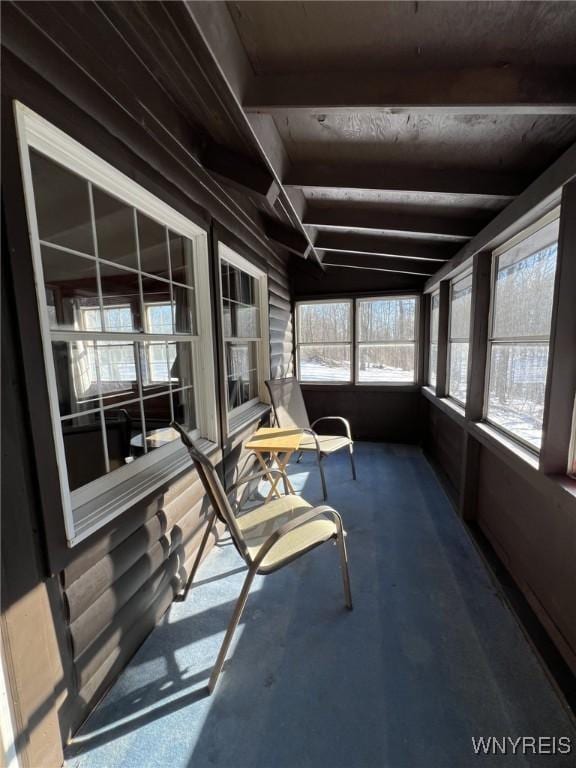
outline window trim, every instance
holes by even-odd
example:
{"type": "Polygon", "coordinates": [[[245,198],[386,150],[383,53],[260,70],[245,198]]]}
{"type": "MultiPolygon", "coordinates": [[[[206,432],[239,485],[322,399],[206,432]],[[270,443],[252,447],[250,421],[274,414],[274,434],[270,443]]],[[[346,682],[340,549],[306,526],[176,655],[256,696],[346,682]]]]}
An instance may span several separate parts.
{"type": "MultiPolygon", "coordinates": [[[[555,206],[552,210],[516,234],[511,238],[492,251],[490,282],[490,297],[488,319],[488,332],[486,342],[486,363],[482,415],[482,419],[479,423],[489,427],[506,438],[516,443],[536,457],[540,456],[542,445],[538,448],[528,441],[511,432],[501,425],[494,422],[488,418],[491,372],[492,349],[493,345],[506,344],[514,345],[525,344],[546,344],[550,352],[551,328],[547,337],[541,336],[512,337],[506,338],[493,336],[494,329],[495,299],[499,260],[500,256],[556,220],[560,220],[561,206],[555,206]]],[[[544,399],[546,397],[546,384],[544,399]]]]}
{"type": "Polygon", "coordinates": [[[428,317],[428,340],[427,369],[425,379],[427,386],[436,393],[438,377],[438,353],[440,330],[440,288],[439,286],[430,293],[428,317]],[[437,337],[435,343],[432,339],[432,315],[435,296],[438,300],[438,305],[437,309],[438,315],[438,322],[437,337]],[[435,382],[431,381],[431,359],[432,361],[431,351],[433,343],[436,345],[436,361],[435,382]]]}
{"type": "Polygon", "coordinates": [[[466,379],[466,399],[463,401],[454,396],[450,391],[451,367],[451,351],[453,343],[468,343],[468,363],[470,358],[471,348],[472,308],[472,300],[474,292],[474,278],[472,266],[464,271],[460,272],[450,280],[449,311],[447,342],[447,358],[446,365],[447,369],[446,382],[446,396],[464,410],[466,406],[469,376],[469,364],[466,379]],[[451,330],[453,290],[455,284],[461,282],[467,278],[471,278],[471,300],[469,322],[469,330],[467,338],[456,337],[452,338],[451,330]]]}
{"type": "Polygon", "coordinates": [[[270,378],[270,351],[268,305],[268,276],[266,272],[258,267],[225,243],[218,241],[218,284],[220,315],[220,321],[222,336],[222,367],[224,383],[226,426],[228,436],[232,435],[245,423],[247,414],[251,411],[260,413],[262,406],[268,405],[268,397],[265,381],[270,378]],[[249,342],[256,342],[258,346],[258,396],[230,411],[228,407],[228,380],[225,343],[229,340],[236,340],[237,336],[228,338],[224,335],[224,300],[222,292],[222,283],[221,268],[222,260],[246,273],[258,281],[258,301],[260,317],[260,336],[256,338],[243,338],[237,340],[249,342]]]}
{"type": "MultiPolygon", "coordinates": [[[[218,444],[218,437],[212,340],[213,334],[211,302],[198,300],[201,294],[209,295],[210,278],[209,271],[208,233],[64,132],[18,101],[14,101],[15,120],[33,267],[45,372],[48,392],[53,443],[58,471],[62,509],[68,546],[73,547],[126,510],[190,464],[185,448],[175,441],[70,492],[69,486],[52,349],[54,333],[74,339],[87,339],[91,336],[104,342],[107,336],[119,341],[126,340],[134,341],[162,340],[162,334],[129,333],[113,332],[51,331],[45,295],[41,249],[34,195],[30,156],[30,149],[35,150],[130,206],[194,242],[195,299],[198,342],[193,344],[194,390],[197,412],[204,420],[201,431],[208,445],[218,444]],[[86,518],[75,517],[74,513],[83,508],[91,508],[86,518]],[[114,490],[129,485],[118,498],[114,490]],[[113,500],[106,504],[100,502],[111,495],[113,500]]],[[[181,340],[190,338],[191,334],[182,336],[181,340]]],[[[178,341],[178,336],[172,336],[171,341],[178,341]]]]}

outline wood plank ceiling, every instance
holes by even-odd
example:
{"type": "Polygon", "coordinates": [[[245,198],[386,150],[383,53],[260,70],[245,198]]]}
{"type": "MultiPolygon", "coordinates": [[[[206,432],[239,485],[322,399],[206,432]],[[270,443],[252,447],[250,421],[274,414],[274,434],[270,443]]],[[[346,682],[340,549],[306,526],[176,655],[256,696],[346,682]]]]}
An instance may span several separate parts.
{"type": "Polygon", "coordinates": [[[301,247],[301,256],[315,256],[324,266],[383,270],[425,277],[433,274],[576,141],[576,2],[230,2],[224,3],[189,3],[190,13],[253,134],[261,159],[278,181],[299,221],[291,223],[314,247],[301,247]]]}

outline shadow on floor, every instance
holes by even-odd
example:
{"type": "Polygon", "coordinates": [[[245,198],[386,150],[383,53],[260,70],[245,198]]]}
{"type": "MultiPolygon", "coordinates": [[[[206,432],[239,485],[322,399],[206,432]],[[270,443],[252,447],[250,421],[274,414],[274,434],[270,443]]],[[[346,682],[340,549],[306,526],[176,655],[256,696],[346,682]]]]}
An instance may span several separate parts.
{"type": "MultiPolygon", "coordinates": [[[[216,547],[202,567],[187,601],[173,606],[76,737],[67,754],[67,765],[74,768],[146,768],[150,766],[251,768],[466,768],[477,761],[484,766],[573,766],[573,756],[474,755],[472,737],[565,736],[576,745],[575,727],[447,500],[426,460],[416,448],[375,444],[357,444],[358,482],[351,481],[347,456],[332,456],[326,463],[330,503],[342,513],[347,530],[355,609],[351,614],[344,609],[336,548],[323,546],[276,574],[257,578],[220,684],[212,696],[206,696],[206,682],[244,577],[244,567],[233,546],[216,547]]],[[[312,457],[291,468],[292,483],[312,502],[321,503],[320,486],[312,457]]]]}

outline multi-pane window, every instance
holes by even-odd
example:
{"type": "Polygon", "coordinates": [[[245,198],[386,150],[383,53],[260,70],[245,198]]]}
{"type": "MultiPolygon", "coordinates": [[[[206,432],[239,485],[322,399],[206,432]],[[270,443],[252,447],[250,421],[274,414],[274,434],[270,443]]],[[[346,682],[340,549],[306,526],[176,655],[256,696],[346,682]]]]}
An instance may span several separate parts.
{"type": "Polygon", "coordinates": [[[206,233],[92,153],[24,107],[18,111],[23,169],[52,418],[68,538],[74,544],[163,481],[168,471],[178,472],[178,434],[169,427],[174,418],[192,434],[215,439],[215,404],[210,402],[214,390],[212,361],[203,360],[211,346],[210,309],[205,305],[209,282],[206,233]]]}
{"type": "Polygon", "coordinates": [[[299,379],[303,382],[317,382],[375,384],[413,383],[415,378],[417,306],[417,298],[397,296],[351,300],[332,300],[301,302],[297,304],[297,355],[299,379]]]}
{"type": "Polygon", "coordinates": [[[438,352],[439,309],[439,292],[437,291],[431,295],[430,303],[429,342],[428,377],[428,382],[431,386],[436,387],[438,352]]]}
{"type": "Polygon", "coordinates": [[[228,248],[220,245],[220,256],[222,315],[228,406],[228,413],[244,410],[259,401],[262,390],[265,327],[267,320],[263,317],[266,299],[266,280],[265,275],[228,248]]]}
{"type": "Polygon", "coordinates": [[[299,379],[304,382],[351,382],[352,312],[352,301],[347,300],[334,301],[302,302],[297,305],[297,362],[299,379]]]}
{"type": "Polygon", "coordinates": [[[471,308],[472,290],[472,274],[469,274],[452,282],[450,296],[450,315],[448,347],[448,395],[463,405],[466,401],[468,376],[468,364],[471,308]]]}
{"type": "Polygon", "coordinates": [[[556,262],[558,233],[558,218],[543,223],[529,234],[496,252],[495,257],[489,353],[489,383],[486,408],[486,419],[533,448],[540,449],[541,440],[556,262]]]}
{"type": "Polygon", "coordinates": [[[357,345],[356,349],[357,371],[357,382],[362,383],[409,383],[415,381],[416,345],[416,321],[417,301],[415,297],[396,297],[392,298],[362,299],[357,301],[357,345]]]}

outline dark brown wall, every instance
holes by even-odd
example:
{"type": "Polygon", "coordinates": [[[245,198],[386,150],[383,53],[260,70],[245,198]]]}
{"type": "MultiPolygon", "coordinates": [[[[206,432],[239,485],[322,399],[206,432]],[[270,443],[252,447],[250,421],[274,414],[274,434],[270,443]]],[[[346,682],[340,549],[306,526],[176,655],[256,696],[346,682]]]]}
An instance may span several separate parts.
{"type": "Polygon", "coordinates": [[[424,409],[427,414],[424,443],[425,450],[439,473],[448,494],[459,511],[478,526],[550,635],[569,666],[576,672],[576,559],[574,555],[576,538],[576,498],[553,487],[555,478],[547,478],[518,459],[516,463],[504,460],[502,453],[485,445],[469,434],[456,418],[444,412],[427,397],[424,409]],[[462,502],[465,478],[469,484],[465,491],[467,502],[462,502]]]}
{"type": "MultiPolygon", "coordinates": [[[[274,376],[291,370],[292,332],[287,259],[271,250],[255,224],[256,210],[252,201],[214,183],[191,160],[184,138],[172,148],[165,136],[176,126],[190,125],[190,104],[176,102],[177,88],[168,94],[162,84],[143,73],[135,54],[97,7],[86,3],[66,4],[66,20],[60,16],[64,3],[3,4],[3,209],[7,220],[5,257],[9,262],[3,282],[11,322],[3,324],[3,343],[9,343],[10,360],[25,361],[22,370],[7,366],[11,387],[3,390],[3,404],[14,418],[3,421],[2,474],[14,480],[3,488],[3,527],[13,535],[3,537],[3,612],[10,620],[11,644],[34,652],[24,606],[40,604],[36,653],[43,675],[31,664],[28,671],[15,654],[18,723],[22,739],[33,743],[24,765],[55,765],[61,741],[53,732],[58,719],[63,742],[74,732],[170,604],[190,568],[206,518],[206,503],[196,473],[188,471],[72,549],[66,547],[56,479],[49,470],[54,463],[35,296],[11,101],[20,100],[171,205],[211,231],[213,284],[217,275],[216,244],[220,237],[268,272],[271,370],[274,376]],[[123,70],[111,79],[109,68],[116,59],[124,62],[123,70]],[[95,51],[93,41],[107,29],[101,50],[95,51]],[[45,481],[53,485],[47,493],[45,481]]],[[[158,14],[155,4],[136,4],[125,13],[134,15],[134,27],[141,36],[143,59],[150,42],[144,34],[146,12],[158,14]]],[[[230,478],[242,453],[239,446],[246,434],[225,437],[225,475],[230,478]]],[[[204,100],[208,126],[221,119],[204,100]]],[[[221,379],[222,353],[215,341],[215,363],[221,379]]],[[[194,70],[182,58],[192,88],[194,70]]]]}

